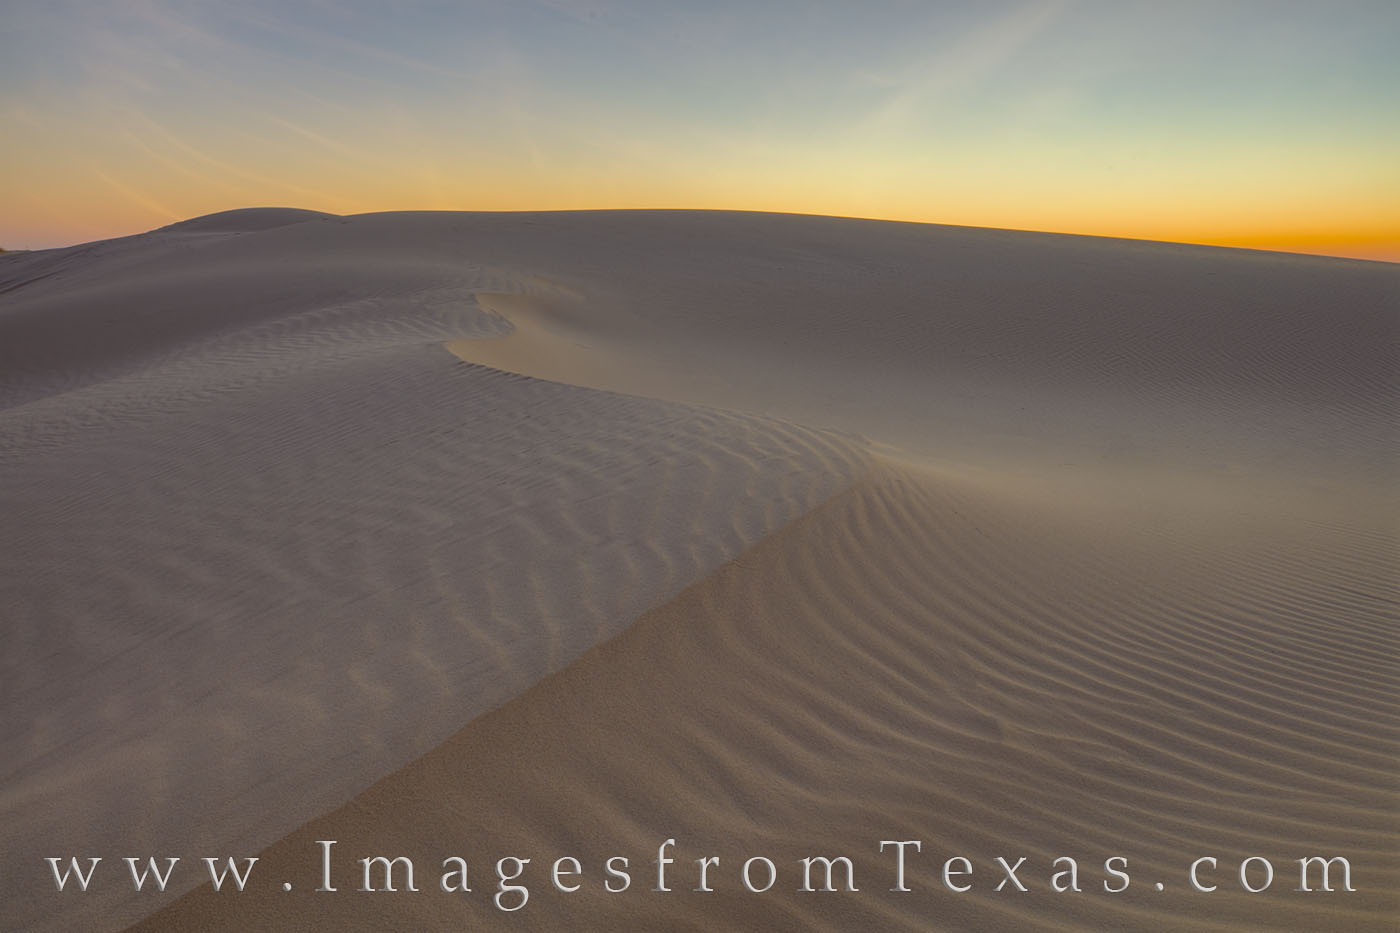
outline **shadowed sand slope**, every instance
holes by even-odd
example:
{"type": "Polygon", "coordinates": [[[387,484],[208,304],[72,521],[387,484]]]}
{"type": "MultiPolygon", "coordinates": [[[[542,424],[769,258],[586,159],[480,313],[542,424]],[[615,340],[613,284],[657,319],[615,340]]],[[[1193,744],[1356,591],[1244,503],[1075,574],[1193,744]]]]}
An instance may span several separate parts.
{"type": "Polygon", "coordinates": [[[464,922],[551,928],[1383,928],[1397,906],[1396,339],[1398,266],[1076,237],[806,217],[708,212],[413,213],[354,216],[262,208],[201,218],[135,237],[0,259],[0,512],[7,516],[0,658],[0,928],[116,930],[145,916],[155,928],[396,928],[464,922]],[[357,894],[358,856],[413,856],[423,893],[357,894]],[[796,893],[806,855],[851,856],[860,892],[796,893]],[[1346,856],[1356,893],[1298,894],[1297,858],[1346,856]],[[492,906],[493,864],[502,856],[528,857],[529,905],[515,914],[492,906]],[[212,893],[200,858],[263,855],[244,894],[212,893]],[[166,892],[133,893],[122,856],[181,856],[166,892]],[[88,893],[56,892],[45,856],[104,857],[88,893]],[[974,860],[974,891],[956,897],[939,887],[938,866],[957,854],[974,860]],[[879,839],[922,839],[900,895],[879,839]],[[779,881],[763,895],[743,890],[738,869],[751,855],[773,858],[779,881]],[[1239,860],[1267,857],[1280,875],[1267,893],[1240,891],[1239,860]],[[333,839],[341,893],[316,895],[318,839],[333,839]],[[1079,858],[1082,894],[1050,894],[1051,860],[1079,858]],[[547,865],[566,855],[583,862],[580,892],[551,890],[547,865]],[[676,837],[673,894],[652,892],[657,844],[676,837]],[[473,893],[437,892],[443,857],[468,860],[473,893]],[[996,857],[1025,858],[1026,893],[998,891],[996,857]],[[1210,895],[1190,891],[1186,869],[1204,855],[1219,858],[1210,895]],[[632,888],[605,893],[604,859],[630,858],[632,888]],[[1130,890],[1104,893],[1108,857],[1129,859],[1130,890]],[[711,893],[696,892],[695,858],[717,855],[711,893]]]}

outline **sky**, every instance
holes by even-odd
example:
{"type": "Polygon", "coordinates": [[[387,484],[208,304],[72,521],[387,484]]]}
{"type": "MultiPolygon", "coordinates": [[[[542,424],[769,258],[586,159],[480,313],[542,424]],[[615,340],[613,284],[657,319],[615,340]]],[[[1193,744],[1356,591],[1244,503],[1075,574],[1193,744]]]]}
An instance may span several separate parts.
{"type": "Polygon", "coordinates": [[[693,0],[0,0],[0,248],[46,248],[141,231],[235,206],[289,206],[327,211],[702,208],[798,212],[1206,243],[1400,261],[1400,2],[1257,0],[1047,0],[940,2],[933,0],[693,0]]]}

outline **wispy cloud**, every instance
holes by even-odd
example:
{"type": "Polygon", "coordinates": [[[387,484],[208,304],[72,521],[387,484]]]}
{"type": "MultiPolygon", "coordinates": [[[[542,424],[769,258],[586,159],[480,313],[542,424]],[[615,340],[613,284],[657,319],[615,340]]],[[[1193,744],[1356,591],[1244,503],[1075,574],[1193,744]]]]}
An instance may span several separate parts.
{"type": "Polygon", "coordinates": [[[168,147],[200,164],[212,169],[226,180],[238,180],[248,183],[261,190],[285,192],[315,198],[322,203],[332,203],[336,200],[333,194],[294,183],[281,176],[276,176],[256,171],[220,158],[185,140],[145,113],[132,116],[141,123],[147,135],[157,137],[168,147]]]}
{"type": "Polygon", "coordinates": [[[177,221],[182,218],[182,214],[159,200],[147,191],[128,184],[114,177],[95,163],[89,163],[92,176],[98,179],[109,189],[118,193],[125,202],[134,204],[160,219],[169,222],[177,221]]]}
{"type": "MultiPolygon", "coordinates": [[[[864,118],[862,130],[867,133],[882,133],[899,130],[929,118],[948,102],[973,96],[980,84],[1012,62],[1018,53],[1051,27],[1072,4],[1070,0],[1035,0],[1001,17],[971,29],[947,49],[930,49],[897,69],[862,69],[855,73],[855,81],[868,86],[889,88],[888,95],[864,118]]],[[[930,35],[938,35],[937,30],[928,30],[930,35]]]]}
{"type": "MultiPolygon", "coordinates": [[[[274,36],[293,39],[303,44],[307,49],[326,53],[331,56],[345,56],[388,65],[401,70],[461,82],[473,79],[472,72],[424,57],[404,54],[385,45],[368,42],[325,28],[331,24],[329,14],[313,25],[297,19],[249,6],[230,4],[226,13],[233,21],[260,29],[274,36]]],[[[363,27],[371,30],[374,26],[373,22],[366,22],[363,27]]]]}

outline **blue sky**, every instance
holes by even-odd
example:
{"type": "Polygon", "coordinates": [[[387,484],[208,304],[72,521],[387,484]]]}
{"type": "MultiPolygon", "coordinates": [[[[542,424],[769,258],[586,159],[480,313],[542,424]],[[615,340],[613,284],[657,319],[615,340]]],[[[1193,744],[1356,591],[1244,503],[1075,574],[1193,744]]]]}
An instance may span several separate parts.
{"type": "Polygon", "coordinates": [[[0,244],[37,247],[139,230],[208,211],[258,203],[332,210],[698,207],[798,211],[1380,255],[1400,251],[1400,121],[1394,113],[1400,87],[1400,4],[1389,2],[1115,2],[1060,0],[1006,3],[813,2],[685,3],[552,0],[502,3],[105,1],[18,3],[0,23],[0,111],[13,132],[0,181],[0,244]]]}

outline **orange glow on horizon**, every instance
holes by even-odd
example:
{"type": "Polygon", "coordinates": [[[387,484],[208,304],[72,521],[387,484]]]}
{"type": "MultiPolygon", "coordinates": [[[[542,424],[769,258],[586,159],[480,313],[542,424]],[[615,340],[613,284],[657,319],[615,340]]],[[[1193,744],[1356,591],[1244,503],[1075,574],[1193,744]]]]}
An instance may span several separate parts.
{"type": "Polygon", "coordinates": [[[858,214],[807,208],[788,203],[745,206],[732,203],[677,203],[663,199],[624,199],[606,204],[582,197],[559,199],[564,203],[513,199],[498,190],[493,196],[476,198],[470,205],[450,198],[415,198],[400,202],[384,202],[367,199],[351,205],[317,202],[317,198],[294,202],[265,199],[238,203],[206,198],[188,212],[163,212],[148,204],[142,211],[111,203],[98,205],[85,201],[81,224],[47,212],[28,221],[43,242],[32,246],[17,242],[0,243],[0,248],[13,250],[54,248],[139,233],[182,220],[239,207],[268,206],[297,207],[344,215],[390,211],[432,210],[502,212],[651,209],[760,211],[1080,235],[1179,243],[1391,262],[1400,262],[1400,227],[1389,229],[1286,228],[1274,230],[1170,228],[1150,221],[1139,224],[1047,224],[1030,217],[1018,223],[1014,216],[996,216],[977,223],[960,211],[957,216],[930,217],[902,211],[858,214]]]}

